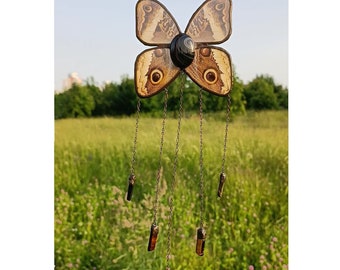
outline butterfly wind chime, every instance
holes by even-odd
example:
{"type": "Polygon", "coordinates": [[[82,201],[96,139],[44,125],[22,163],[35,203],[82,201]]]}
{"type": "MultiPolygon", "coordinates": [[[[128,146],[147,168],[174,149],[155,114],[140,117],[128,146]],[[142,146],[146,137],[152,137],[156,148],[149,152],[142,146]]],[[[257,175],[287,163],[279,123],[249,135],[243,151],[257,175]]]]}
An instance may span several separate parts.
{"type": "MultiPolygon", "coordinates": [[[[185,74],[200,87],[199,95],[200,107],[200,197],[201,204],[200,225],[197,231],[196,253],[201,257],[204,253],[204,246],[207,233],[203,227],[203,206],[204,202],[203,177],[203,135],[202,122],[203,116],[202,103],[202,89],[210,93],[227,98],[226,123],[224,142],[224,149],[222,161],[222,168],[219,180],[217,196],[221,198],[226,175],[224,171],[230,106],[230,93],[232,86],[232,68],[230,56],[224,49],[211,45],[223,43],[231,36],[231,0],[205,0],[191,18],[183,34],[173,17],[163,4],[155,0],[139,0],[136,5],[136,36],[143,44],[154,47],[145,50],[137,56],[135,64],[135,88],[138,96],[136,125],[127,196],[129,202],[132,198],[132,194],[136,179],[134,165],[136,158],[136,153],[140,104],[140,98],[147,98],[164,91],[164,105],[163,120],[161,136],[158,173],[156,179],[156,196],[154,206],[154,219],[151,226],[148,250],[151,251],[155,249],[159,230],[157,223],[158,188],[161,172],[161,161],[163,149],[163,140],[164,136],[168,93],[167,86],[181,74],[182,80],[180,90],[179,111],[172,184],[171,193],[173,192],[176,176],[177,160],[179,147],[180,131],[183,103],[183,93],[185,74]]],[[[169,205],[170,209],[168,239],[168,259],[170,255],[171,237],[170,231],[172,223],[173,207],[172,194],[170,194],[169,205]]],[[[170,269],[169,262],[167,269],[170,269]]]]}

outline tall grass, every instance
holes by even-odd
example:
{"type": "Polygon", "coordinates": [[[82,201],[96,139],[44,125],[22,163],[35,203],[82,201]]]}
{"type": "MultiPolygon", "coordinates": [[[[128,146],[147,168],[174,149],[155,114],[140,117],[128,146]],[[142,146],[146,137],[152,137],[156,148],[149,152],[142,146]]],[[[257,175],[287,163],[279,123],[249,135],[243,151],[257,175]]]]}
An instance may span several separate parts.
{"type": "MultiPolygon", "coordinates": [[[[155,198],[155,186],[158,163],[161,120],[141,117],[139,127],[135,171],[137,179],[132,201],[126,202],[127,179],[130,173],[130,165],[135,125],[134,118],[67,119],[55,121],[55,264],[57,269],[165,269],[166,264],[168,211],[168,196],[172,179],[177,122],[174,118],[167,121],[163,154],[158,215],[159,235],[155,251],[148,253],[147,248],[150,227],[153,219],[153,205],[155,198]]],[[[207,117],[204,121],[204,186],[205,190],[204,213],[204,224],[207,234],[204,257],[200,257],[195,254],[196,236],[200,216],[199,187],[200,174],[199,163],[199,119],[195,116],[183,119],[174,196],[173,230],[171,237],[171,269],[252,269],[288,269],[288,152],[287,111],[253,112],[233,120],[229,127],[226,162],[227,179],[221,200],[216,197],[222,162],[225,123],[216,117],[207,117]]]]}

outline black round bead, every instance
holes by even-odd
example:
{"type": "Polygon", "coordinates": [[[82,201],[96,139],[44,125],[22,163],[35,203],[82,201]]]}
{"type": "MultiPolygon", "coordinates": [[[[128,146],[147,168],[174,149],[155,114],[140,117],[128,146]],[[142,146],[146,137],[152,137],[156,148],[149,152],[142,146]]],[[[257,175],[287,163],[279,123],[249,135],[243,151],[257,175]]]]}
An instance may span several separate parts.
{"type": "Polygon", "coordinates": [[[180,67],[178,68],[183,69],[189,66],[192,62],[194,58],[195,54],[194,41],[187,35],[183,33],[180,33],[173,39],[170,45],[170,52],[171,58],[175,66],[180,67]]]}

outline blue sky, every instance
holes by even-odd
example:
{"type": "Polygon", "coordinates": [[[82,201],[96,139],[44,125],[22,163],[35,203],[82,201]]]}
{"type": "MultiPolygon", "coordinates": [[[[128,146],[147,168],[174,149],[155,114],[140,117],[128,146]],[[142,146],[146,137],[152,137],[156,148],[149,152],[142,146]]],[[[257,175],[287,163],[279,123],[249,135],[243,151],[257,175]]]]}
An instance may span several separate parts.
{"type": "MultiPolygon", "coordinates": [[[[136,56],[147,47],[138,41],[135,35],[135,5],[137,1],[128,0],[124,1],[100,0],[95,1],[85,0],[57,0],[54,5],[55,23],[55,71],[54,86],[56,90],[60,90],[64,79],[72,72],[77,72],[82,79],[86,79],[92,76],[100,84],[105,81],[112,81],[119,82],[123,74],[133,77],[133,69],[136,56]]],[[[219,46],[225,48],[230,54],[238,76],[246,83],[260,74],[268,74],[274,77],[276,83],[288,86],[288,0],[250,0],[248,1],[233,1],[232,22],[233,31],[229,40],[219,46]]],[[[183,32],[193,12],[202,4],[203,0],[161,0],[177,21],[183,32]]]]}

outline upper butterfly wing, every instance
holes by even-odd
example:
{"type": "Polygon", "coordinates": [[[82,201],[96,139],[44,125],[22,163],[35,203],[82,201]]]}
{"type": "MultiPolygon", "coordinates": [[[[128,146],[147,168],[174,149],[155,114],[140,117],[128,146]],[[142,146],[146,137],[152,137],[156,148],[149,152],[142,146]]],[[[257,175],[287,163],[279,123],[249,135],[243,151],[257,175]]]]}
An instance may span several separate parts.
{"type": "Polygon", "coordinates": [[[232,69],[231,60],[229,54],[224,50],[222,48],[209,46],[211,47],[205,47],[199,48],[195,50],[195,58],[193,62],[190,66],[185,69],[185,71],[193,81],[205,90],[211,93],[216,95],[223,96],[227,95],[230,91],[232,87],[232,69]]]}
{"type": "Polygon", "coordinates": [[[191,18],[185,31],[195,42],[200,43],[217,44],[221,43],[225,41],[230,37],[232,29],[231,28],[231,11],[232,7],[231,0],[206,0],[196,11],[191,18]]]}
{"type": "Polygon", "coordinates": [[[159,45],[170,44],[170,43],[176,35],[180,33],[180,30],[175,20],[168,10],[160,3],[155,0],[140,0],[136,5],[136,35],[139,40],[146,45],[159,45]]]}
{"type": "Polygon", "coordinates": [[[166,48],[154,48],[143,51],[139,56],[138,54],[135,64],[135,81],[136,91],[139,97],[146,98],[154,95],[161,91],[166,87],[179,75],[180,69],[172,63],[170,53],[170,49],[166,48]]]}

